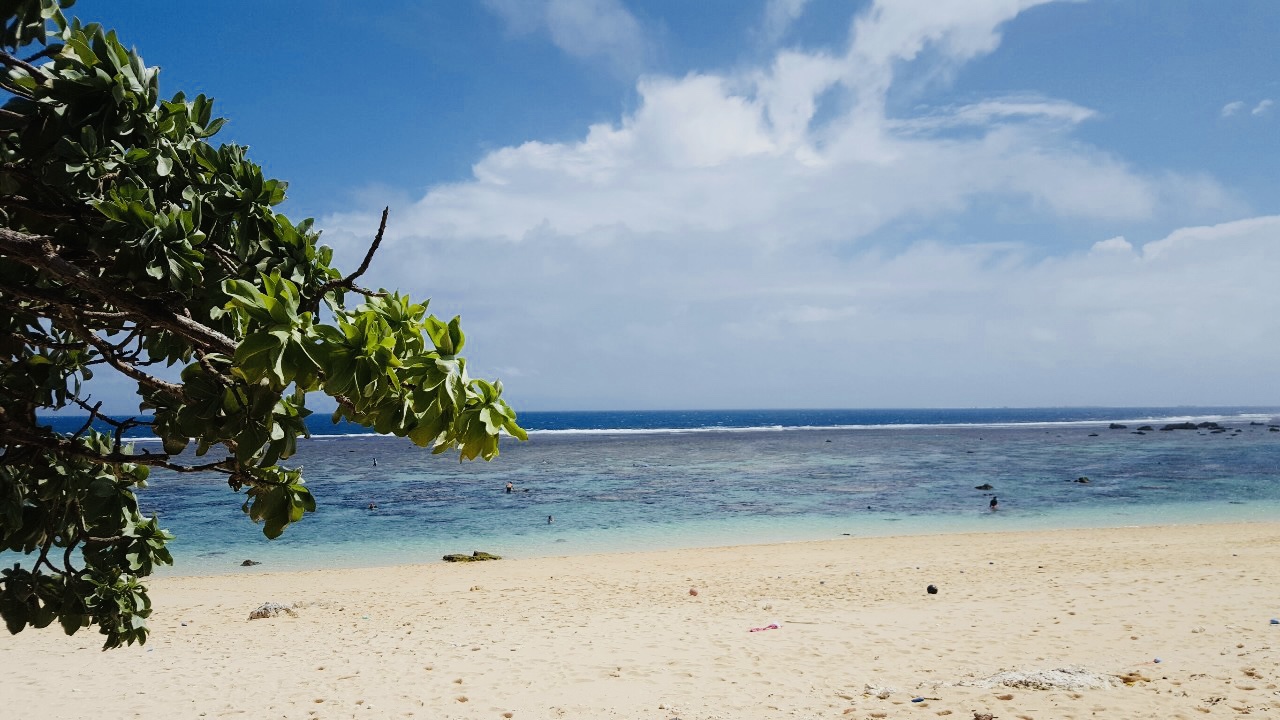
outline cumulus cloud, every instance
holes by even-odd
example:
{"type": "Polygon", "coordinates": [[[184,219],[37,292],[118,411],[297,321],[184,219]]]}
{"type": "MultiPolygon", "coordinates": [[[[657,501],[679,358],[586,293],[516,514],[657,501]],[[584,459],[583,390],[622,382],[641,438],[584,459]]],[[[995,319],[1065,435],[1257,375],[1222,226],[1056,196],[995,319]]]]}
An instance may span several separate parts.
{"type": "MultiPolygon", "coordinates": [[[[999,46],[1001,26],[1036,0],[877,2],[851,21],[846,52],[783,50],[762,67],[643,78],[635,109],[568,142],[529,141],[484,155],[467,181],[434,187],[408,208],[397,208],[375,269],[384,284],[433,295],[442,313],[464,310],[478,373],[489,356],[520,377],[517,399],[541,408],[893,405],[1236,402],[1264,368],[1246,368],[1243,357],[1276,352],[1280,328],[1280,295],[1267,291],[1280,267],[1280,217],[1193,227],[1150,243],[1096,233],[1067,248],[1045,249],[1026,228],[1041,223],[1091,227],[1235,210],[1230,193],[1209,177],[1141,173],[1124,160],[1072,137],[1095,112],[1071,102],[1032,95],[983,99],[963,106],[924,107],[911,117],[890,115],[883,100],[905,62],[956,67],[999,46]],[[978,238],[953,229],[982,208],[1002,217],[979,224],[978,238]],[[1194,382],[1200,396],[1170,391],[1194,382]],[[896,242],[876,242],[892,229],[896,242]]],[[[322,218],[327,241],[357,261],[376,218],[358,212],[322,218]]]]}
{"type": "Polygon", "coordinates": [[[486,7],[503,19],[510,31],[519,34],[544,32],[556,46],[571,56],[583,59],[601,58],[608,61],[620,72],[631,74],[641,69],[648,50],[648,45],[641,25],[619,0],[483,0],[486,7]]]}
{"type": "Polygon", "coordinates": [[[1280,295],[1271,290],[1280,267],[1280,217],[1266,217],[1185,229],[1140,246],[1115,237],[1078,252],[1037,259],[1030,243],[945,244],[923,239],[895,252],[875,248],[844,255],[813,246],[776,250],[752,248],[734,234],[639,234],[620,228],[578,237],[547,233],[536,242],[474,241],[464,250],[453,244],[421,238],[380,258],[379,266],[402,268],[396,280],[411,287],[415,276],[426,276],[437,313],[463,311],[476,373],[500,373],[525,407],[564,408],[796,405],[979,405],[1244,403],[1273,401],[1268,364],[1280,335],[1280,295]]]}

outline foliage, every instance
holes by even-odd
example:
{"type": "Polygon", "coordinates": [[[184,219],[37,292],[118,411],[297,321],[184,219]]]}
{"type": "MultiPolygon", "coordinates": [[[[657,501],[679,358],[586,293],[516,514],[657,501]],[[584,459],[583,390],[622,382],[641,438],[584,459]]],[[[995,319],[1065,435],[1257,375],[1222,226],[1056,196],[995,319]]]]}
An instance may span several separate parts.
{"type": "Polygon", "coordinates": [[[500,433],[525,438],[498,384],[468,377],[458,318],[443,322],[403,295],[357,286],[382,238],[387,215],[358,271],[345,276],[331,265],[332,255],[308,220],[295,224],[271,208],[284,200],[286,183],[266,178],[240,146],[210,144],[222,124],[205,96],[161,98],[157,73],[110,31],[63,16],[73,0],[0,0],[0,88],[9,96],[0,112],[0,521],[0,550],[25,554],[27,559],[0,574],[0,614],[11,632],[59,621],[68,634],[93,624],[106,636],[106,647],[145,641],[150,602],[141,580],[158,564],[169,564],[168,533],[140,514],[135,496],[153,467],[224,474],[231,489],[246,492],[244,510],[271,539],[316,506],[299,470],[281,466],[306,435],[307,395],[318,392],[337,400],[334,421],[344,419],[467,459],[495,457],[500,433]],[[84,382],[103,369],[121,374],[138,387],[139,417],[104,418],[84,382]],[[74,434],[59,434],[41,424],[37,414],[76,407],[113,429],[106,435],[86,426],[74,434]],[[122,440],[126,430],[145,425],[163,441],[162,452],[138,452],[122,440]]]}

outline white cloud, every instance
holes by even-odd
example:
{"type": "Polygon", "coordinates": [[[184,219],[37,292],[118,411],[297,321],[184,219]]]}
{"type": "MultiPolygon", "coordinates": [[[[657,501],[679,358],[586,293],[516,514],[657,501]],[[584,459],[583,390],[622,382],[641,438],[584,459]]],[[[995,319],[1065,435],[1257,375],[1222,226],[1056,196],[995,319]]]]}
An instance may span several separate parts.
{"type": "Polygon", "coordinates": [[[568,54],[581,59],[603,58],[609,61],[620,72],[633,76],[643,65],[648,47],[641,25],[619,0],[483,0],[486,7],[503,19],[510,31],[519,34],[545,32],[554,44],[568,54]]]}
{"type": "MultiPolygon", "coordinates": [[[[589,128],[577,142],[531,142],[490,152],[476,163],[471,180],[435,187],[409,208],[396,208],[376,269],[381,283],[435,296],[437,313],[464,312],[478,375],[487,360],[521,376],[512,398],[532,407],[736,406],[1222,403],[1264,401],[1244,394],[1267,376],[1265,367],[1245,360],[1280,350],[1280,295],[1269,290],[1280,266],[1280,217],[1188,228],[1145,244],[1094,232],[1070,248],[1043,248],[1025,227],[1160,223],[1238,211],[1230,194],[1209,177],[1145,173],[1071,135],[1094,111],[1067,101],[1033,95],[984,99],[961,107],[925,108],[915,117],[888,117],[883,99],[901,65],[930,49],[928,62],[954,66],[998,47],[1001,24],[1036,1],[876,3],[851,23],[848,53],[781,51],[766,67],[641,80],[635,111],[589,128]],[[980,224],[976,239],[953,229],[981,209],[1006,216],[980,224]],[[871,242],[885,228],[898,228],[897,243],[871,242]]],[[[354,212],[323,218],[327,241],[357,259],[376,218],[354,212]]]]}
{"type": "Polygon", "coordinates": [[[577,235],[617,225],[639,232],[745,232],[766,244],[853,241],[900,218],[958,212],[987,195],[1013,198],[1064,216],[1143,220],[1195,188],[1197,197],[1215,200],[1213,182],[1195,186],[1182,177],[1142,177],[1113,157],[1061,137],[1061,125],[1087,118],[1091,111],[1065,102],[1012,103],[996,101],[906,121],[892,120],[858,106],[822,127],[813,126],[816,99],[833,85],[843,66],[836,59],[782,54],[771,68],[737,77],[695,74],[682,78],[649,78],[639,83],[640,106],[617,123],[592,126],[582,141],[563,143],[530,142],[490,153],[474,166],[474,181],[435,188],[402,216],[396,233],[439,238],[503,237],[514,242],[530,239],[532,231],[577,235]],[[958,123],[979,127],[980,134],[962,139],[932,132],[958,123]]]}
{"type": "Polygon", "coordinates": [[[767,0],[762,24],[761,33],[768,44],[773,44],[779,41],[789,28],[802,14],[810,0],[767,0]]]}
{"type": "Polygon", "coordinates": [[[1133,252],[1133,246],[1122,236],[1118,236],[1102,241],[1096,242],[1092,247],[1090,251],[1091,255],[1105,254],[1110,253],[1129,254],[1133,252]]]}
{"type": "Polygon", "coordinates": [[[432,310],[447,315],[462,310],[475,373],[521,379],[508,388],[525,407],[832,405],[1144,404],[1276,402],[1269,364],[1280,336],[1280,295],[1272,290],[1280,264],[1280,217],[1264,217],[1213,226],[1187,228],[1136,248],[1120,237],[1103,241],[1086,251],[1037,260],[1028,242],[950,246],[922,240],[894,253],[871,249],[844,257],[817,245],[770,251],[739,242],[737,235],[616,232],[611,242],[593,243],[580,236],[548,235],[533,244],[480,239],[463,246],[421,238],[417,247],[396,246],[378,265],[399,268],[399,283],[427,282],[436,298],[432,310]],[[484,360],[511,366],[487,371],[484,360]]]}
{"type": "MultiPolygon", "coordinates": [[[[1225,104],[1221,111],[1221,116],[1225,118],[1238,115],[1244,111],[1248,105],[1243,101],[1235,101],[1225,104]]],[[[1253,108],[1249,110],[1249,114],[1255,117],[1262,117],[1270,114],[1271,110],[1275,102],[1271,99],[1263,99],[1256,104],[1253,108]]]]}
{"type": "Polygon", "coordinates": [[[954,108],[938,108],[928,115],[893,121],[897,128],[906,130],[915,129],[934,130],[947,127],[974,126],[987,126],[1006,121],[1039,121],[1075,125],[1095,117],[1097,112],[1067,101],[1027,96],[1011,96],[1011,97],[992,99],[954,108]]]}
{"type": "Polygon", "coordinates": [[[994,50],[1000,42],[999,27],[1028,8],[1052,2],[1047,0],[879,0],[854,20],[848,57],[849,67],[848,83],[858,92],[861,102],[869,109],[881,106],[898,62],[915,60],[926,48],[932,49],[938,58],[935,72],[944,74],[949,68],[994,50]]]}

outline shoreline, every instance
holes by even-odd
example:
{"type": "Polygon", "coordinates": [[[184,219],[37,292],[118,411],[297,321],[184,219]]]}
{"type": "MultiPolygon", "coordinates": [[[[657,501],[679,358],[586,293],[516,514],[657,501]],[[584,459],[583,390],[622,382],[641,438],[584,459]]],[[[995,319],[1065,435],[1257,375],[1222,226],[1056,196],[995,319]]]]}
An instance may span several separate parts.
{"type": "Polygon", "coordinates": [[[337,570],[263,571],[228,579],[225,575],[165,577],[152,581],[155,608],[148,645],[101,653],[96,635],[29,630],[0,645],[0,662],[15,670],[0,692],[0,701],[59,718],[178,716],[516,718],[714,718],[947,716],[968,720],[977,711],[1010,718],[1209,717],[1280,710],[1280,626],[1268,622],[1280,615],[1280,521],[842,538],[817,541],[337,570]],[[1078,667],[1115,684],[1098,689],[980,686],[1005,670],[1043,671],[1078,667]],[[298,616],[248,621],[248,612],[264,602],[294,603],[298,616]]]}
{"type": "Polygon", "coordinates": [[[1280,523],[1280,505],[1259,503],[1244,506],[1225,501],[1198,506],[1174,505],[1178,520],[1168,520],[1170,507],[1128,507],[1102,516],[1091,507],[1072,515],[1019,515],[1019,510],[1002,509],[996,518],[984,509],[968,516],[877,517],[877,525],[863,524],[852,532],[836,532],[841,528],[858,524],[861,518],[833,518],[805,519],[802,530],[791,532],[774,528],[770,530],[729,524],[706,535],[694,533],[674,541],[671,529],[652,532],[664,545],[644,545],[645,536],[608,530],[584,533],[573,541],[529,543],[527,536],[414,544],[405,541],[387,552],[399,555],[385,562],[374,557],[382,547],[349,543],[318,550],[306,545],[273,546],[255,534],[252,542],[214,556],[185,557],[175,548],[176,565],[158,569],[153,578],[191,577],[394,568],[443,564],[443,554],[485,551],[518,561],[643,553],[661,553],[862,539],[965,535],[996,535],[1026,533],[1272,523],[1280,523]],[[312,564],[288,555],[263,561],[277,551],[294,552],[309,559],[323,554],[330,564],[312,564]],[[762,540],[736,543],[736,537],[753,532],[762,540]],[[244,559],[255,559],[263,564],[247,567],[240,565],[244,559]],[[1137,523],[1129,516],[1163,517],[1137,523]],[[1008,523],[1000,527],[980,528],[986,522],[1008,523]],[[215,566],[212,557],[229,559],[226,565],[215,566]],[[816,534],[813,525],[826,526],[826,534],[816,534]]]}

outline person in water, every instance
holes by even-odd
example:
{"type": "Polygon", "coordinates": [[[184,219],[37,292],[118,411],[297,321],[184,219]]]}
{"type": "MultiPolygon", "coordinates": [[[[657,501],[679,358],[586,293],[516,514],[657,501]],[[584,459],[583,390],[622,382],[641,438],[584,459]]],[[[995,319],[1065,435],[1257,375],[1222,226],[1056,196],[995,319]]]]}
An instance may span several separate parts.
{"type": "Polygon", "coordinates": [[[505,486],[505,492],[509,494],[513,492],[513,482],[508,481],[505,486]]]}
{"type": "Polygon", "coordinates": [[[997,497],[993,496],[989,504],[990,511],[996,511],[998,508],[998,501],[997,497]]]}

